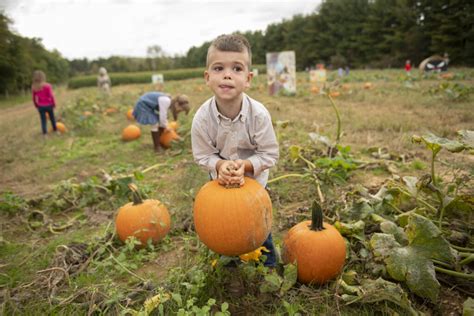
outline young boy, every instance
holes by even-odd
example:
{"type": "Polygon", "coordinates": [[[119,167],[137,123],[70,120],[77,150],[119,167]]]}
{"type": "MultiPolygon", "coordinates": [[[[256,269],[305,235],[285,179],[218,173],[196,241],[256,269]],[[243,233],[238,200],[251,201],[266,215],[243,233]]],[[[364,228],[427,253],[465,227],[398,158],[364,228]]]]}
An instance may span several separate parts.
{"type": "MultiPolygon", "coordinates": [[[[204,76],[207,85],[212,91],[214,96],[202,104],[193,118],[191,135],[192,139],[192,150],[196,162],[207,169],[213,179],[217,179],[219,184],[224,185],[233,184],[244,185],[244,175],[255,178],[262,186],[266,186],[269,173],[268,169],[276,164],[279,154],[279,150],[270,115],[268,111],[262,104],[246,95],[244,91],[249,87],[253,75],[250,70],[251,64],[251,48],[246,38],[240,35],[221,35],[214,40],[209,47],[207,55],[206,69],[204,76]]],[[[272,267],[276,266],[277,261],[271,233],[263,245],[270,251],[267,255],[266,266],[272,267]]]]}

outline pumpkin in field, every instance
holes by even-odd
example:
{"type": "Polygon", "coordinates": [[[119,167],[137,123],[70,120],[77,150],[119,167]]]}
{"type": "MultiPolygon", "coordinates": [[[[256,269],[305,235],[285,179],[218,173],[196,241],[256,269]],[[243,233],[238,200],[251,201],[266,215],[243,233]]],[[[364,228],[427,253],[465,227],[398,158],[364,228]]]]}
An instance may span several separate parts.
{"type": "Polygon", "coordinates": [[[169,130],[163,131],[160,136],[160,143],[162,147],[166,148],[166,149],[171,147],[172,143],[172,141],[181,139],[174,129],[170,129],[169,130]]]}
{"type": "Polygon", "coordinates": [[[371,82],[366,82],[365,84],[364,82],[363,88],[366,89],[371,89],[373,86],[371,82]]]}
{"type": "Polygon", "coordinates": [[[312,220],[304,221],[292,227],[288,232],[284,239],[282,257],[284,263],[296,263],[297,267],[298,280],[303,283],[323,283],[338,275],[341,271],[345,262],[346,252],[345,241],[339,232],[331,225],[323,222],[323,217],[321,208],[315,200],[312,206],[312,220]]]}
{"type": "Polygon", "coordinates": [[[118,112],[118,109],[113,107],[111,107],[107,108],[104,112],[104,115],[112,114],[118,112]]]}
{"type": "Polygon", "coordinates": [[[126,114],[127,119],[131,121],[134,121],[135,119],[133,115],[133,109],[129,109],[126,114]]]}
{"type": "Polygon", "coordinates": [[[312,86],[311,89],[311,93],[316,94],[317,94],[321,91],[320,90],[318,86],[312,86]]]}
{"type": "Polygon", "coordinates": [[[177,121],[172,121],[168,122],[168,123],[167,127],[174,130],[178,130],[176,129],[180,126],[179,125],[177,121]]]}
{"type": "Polygon", "coordinates": [[[149,239],[154,244],[158,243],[170,230],[171,221],[168,209],[159,200],[149,199],[143,200],[141,197],[135,184],[129,184],[129,187],[132,191],[133,197],[133,201],[122,206],[119,210],[115,221],[116,231],[119,239],[125,242],[126,239],[130,237],[136,237],[141,243],[141,247],[146,246],[149,239]]]}
{"type": "Polygon", "coordinates": [[[83,113],[84,117],[88,117],[93,115],[93,113],[89,111],[86,111],[83,113]]]}
{"type": "Polygon", "coordinates": [[[342,89],[346,91],[349,91],[351,88],[352,87],[348,84],[342,84],[342,89]]]}
{"type": "Polygon", "coordinates": [[[332,97],[338,97],[340,96],[340,92],[338,91],[333,91],[328,94],[332,97]]]}
{"type": "Polygon", "coordinates": [[[66,133],[67,131],[67,129],[65,125],[61,122],[56,122],[56,126],[57,130],[58,131],[62,133],[66,133]]]}
{"type": "Polygon", "coordinates": [[[209,248],[218,254],[232,256],[246,254],[260,247],[269,235],[272,223],[272,206],[270,198],[265,188],[252,178],[244,177],[245,182],[242,187],[227,188],[221,185],[215,180],[208,182],[200,189],[195,198],[193,215],[195,228],[200,240],[209,248]]]}
{"type": "Polygon", "coordinates": [[[135,140],[141,136],[141,131],[139,127],[135,125],[132,124],[123,129],[122,134],[122,140],[127,141],[135,140]]]}

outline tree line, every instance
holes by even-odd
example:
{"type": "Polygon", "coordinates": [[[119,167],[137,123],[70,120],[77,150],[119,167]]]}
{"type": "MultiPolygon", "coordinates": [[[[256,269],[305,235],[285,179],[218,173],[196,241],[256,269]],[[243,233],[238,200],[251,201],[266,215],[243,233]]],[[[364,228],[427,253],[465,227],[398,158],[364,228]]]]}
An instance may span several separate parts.
{"type": "MultiPolygon", "coordinates": [[[[249,31],[241,33],[247,37],[252,46],[254,64],[265,64],[266,53],[288,50],[294,50],[296,55],[297,69],[302,70],[321,62],[336,67],[348,65],[352,68],[368,67],[373,68],[401,67],[408,58],[416,65],[425,58],[435,54],[449,54],[450,64],[469,66],[474,66],[474,3],[469,0],[325,0],[309,15],[294,15],[291,19],[268,25],[264,31],[249,31]]],[[[106,67],[109,72],[130,72],[184,68],[203,67],[210,41],[204,43],[200,46],[190,48],[184,56],[169,56],[162,54],[158,57],[136,58],[115,56],[93,60],[83,59],[65,60],[58,51],[48,52],[42,45],[40,39],[27,39],[12,33],[8,27],[10,22],[5,15],[0,14],[0,91],[14,91],[28,87],[32,70],[39,68],[45,70],[51,82],[62,82],[72,76],[83,74],[96,74],[99,67],[106,67]]]]}

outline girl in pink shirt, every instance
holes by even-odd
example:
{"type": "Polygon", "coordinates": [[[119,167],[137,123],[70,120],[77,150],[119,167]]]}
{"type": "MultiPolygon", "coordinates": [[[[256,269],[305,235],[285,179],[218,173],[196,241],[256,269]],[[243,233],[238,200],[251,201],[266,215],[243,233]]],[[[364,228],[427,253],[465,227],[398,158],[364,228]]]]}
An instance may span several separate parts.
{"type": "Polygon", "coordinates": [[[50,84],[46,82],[46,77],[43,71],[37,70],[33,73],[32,90],[33,102],[38,111],[40,115],[41,122],[41,126],[43,135],[47,135],[47,122],[46,113],[48,114],[54,131],[57,131],[56,123],[54,114],[55,100],[53,93],[52,88],[50,84]]]}

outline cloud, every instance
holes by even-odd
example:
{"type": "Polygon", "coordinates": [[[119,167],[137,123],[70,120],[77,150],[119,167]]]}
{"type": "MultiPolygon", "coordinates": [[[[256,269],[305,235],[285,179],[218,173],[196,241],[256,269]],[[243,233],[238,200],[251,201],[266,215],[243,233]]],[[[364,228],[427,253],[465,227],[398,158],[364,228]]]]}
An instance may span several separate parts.
{"type": "Polygon", "coordinates": [[[268,24],[279,22],[283,19],[289,19],[295,14],[309,14],[317,7],[317,1],[295,0],[291,1],[247,0],[236,1],[170,0],[153,1],[149,0],[42,0],[7,0],[9,16],[13,19],[13,28],[24,37],[41,37],[46,48],[59,50],[66,58],[87,58],[107,57],[112,55],[145,56],[147,47],[153,45],[160,45],[167,54],[184,54],[193,46],[199,46],[221,34],[242,31],[264,30],[268,24]]]}

